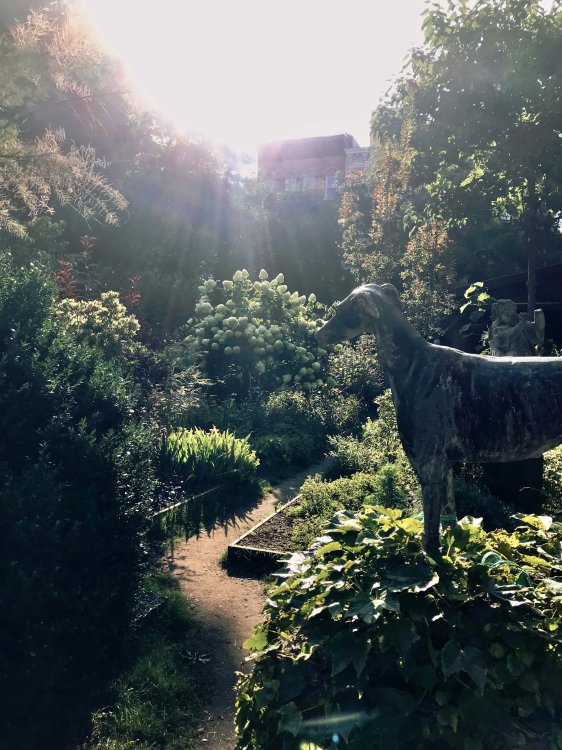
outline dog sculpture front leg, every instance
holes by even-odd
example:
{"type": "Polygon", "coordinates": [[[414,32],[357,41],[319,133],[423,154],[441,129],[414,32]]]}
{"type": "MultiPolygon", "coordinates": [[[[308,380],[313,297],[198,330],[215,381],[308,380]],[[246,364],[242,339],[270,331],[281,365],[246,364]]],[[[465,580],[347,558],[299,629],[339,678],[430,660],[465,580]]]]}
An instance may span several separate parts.
{"type": "Polygon", "coordinates": [[[442,464],[438,466],[424,467],[418,474],[422,490],[424,518],[424,545],[428,555],[435,556],[439,554],[439,533],[442,509],[445,521],[449,523],[454,522],[455,511],[452,467],[442,464]]]}

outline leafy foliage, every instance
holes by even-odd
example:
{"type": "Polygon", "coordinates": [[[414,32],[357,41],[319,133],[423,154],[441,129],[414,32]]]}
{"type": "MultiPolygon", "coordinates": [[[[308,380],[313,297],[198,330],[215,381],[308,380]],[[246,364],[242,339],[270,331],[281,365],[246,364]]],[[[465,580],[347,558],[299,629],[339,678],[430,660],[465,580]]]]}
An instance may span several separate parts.
{"type": "Polygon", "coordinates": [[[559,512],[562,507],[562,445],[544,454],[544,466],[543,489],[545,496],[545,506],[550,513],[559,512]]]}
{"type": "Polygon", "coordinates": [[[84,102],[93,95],[85,71],[103,67],[103,55],[84,31],[65,13],[33,13],[25,23],[17,23],[7,32],[0,34],[0,89],[2,93],[3,111],[0,120],[0,229],[22,237],[28,236],[24,218],[53,212],[53,202],[72,206],[87,220],[101,220],[114,225],[127,204],[120,192],[111,186],[100,171],[107,166],[90,145],[67,144],[63,127],[50,127],[34,135],[34,111],[52,105],[56,98],[84,102]]]}
{"type": "Polygon", "coordinates": [[[361,406],[355,397],[338,393],[337,389],[322,388],[309,393],[295,390],[278,390],[266,395],[256,390],[243,400],[200,396],[179,419],[186,426],[196,425],[205,429],[215,426],[220,430],[230,429],[238,434],[247,434],[249,442],[258,455],[262,469],[277,469],[292,465],[305,465],[321,455],[326,447],[328,434],[351,431],[360,420],[361,406]]]}
{"type": "Polygon", "coordinates": [[[140,418],[140,392],[135,383],[135,366],[112,359],[105,347],[108,337],[100,336],[95,345],[75,334],[62,313],[57,312],[53,289],[39,268],[14,269],[7,258],[0,259],[0,367],[1,397],[0,461],[3,479],[0,491],[3,519],[1,536],[3,594],[6,607],[1,625],[1,641],[11,644],[0,656],[0,675],[11,688],[1,707],[6,744],[22,748],[61,746],[65,735],[76,730],[73,721],[84,717],[97,690],[122,656],[123,642],[133,619],[146,557],[144,541],[152,498],[157,441],[153,426],[140,418]],[[59,721],[73,707],[67,722],[59,721]]]}
{"type": "Polygon", "coordinates": [[[279,586],[270,591],[265,620],[246,645],[256,663],[251,674],[239,677],[236,720],[239,750],[254,748],[293,748],[310,741],[322,748],[464,748],[559,747],[562,704],[557,686],[562,676],[560,597],[562,576],[560,550],[562,527],[545,517],[518,516],[518,528],[510,534],[502,530],[486,533],[468,517],[441,536],[443,558],[434,561],[422,549],[422,522],[381,506],[367,506],[356,517],[342,510],[324,536],[307,552],[293,555],[288,561],[279,586]]]}
{"type": "Polygon", "coordinates": [[[382,395],[375,399],[378,413],[375,420],[369,419],[363,424],[360,437],[336,435],[330,439],[331,450],[329,454],[332,460],[332,472],[345,475],[358,471],[375,473],[383,466],[388,463],[398,464],[411,478],[411,483],[415,484],[416,480],[401,443],[391,391],[387,389],[382,395]]]}
{"type": "Polygon", "coordinates": [[[237,438],[227,430],[221,432],[215,427],[208,432],[198,428],[177,430],[166,437],[164,444],[162,459],[164,473],[170,476],[196,485],[203,486],[213,483],[218,484],[226,480],[248,483],[255,479],[255,473],[259,464],[259,460],[249,444],[248,438],[237,438]]]}
{"type": "Polygon", "coordinates": [[[412,52],[410,72],[398,82],[389,101],[379,114],[378,123],[385,129],[385,113],[388,109],[405,113],[413,126],[411,143],[416,153],[411,176],[412,185],[423,187],[427,200],[418,206],[425,221],[435,218],[457,225],[478,226],[491,221],[514,224],[519,233],[519,244],[525,245],[529,263],[529,312],[533,310],[535,289],[534,269],[538,260],[554,243],[560,249],[556,216],[560,209],[562,168],[559,148],[562,80],[555,61],[562,31],[562,13],[558,2],[546,10],[538,0],[478,0],[475,4],[453,1],[445,8],[435,5],[428,8],[424,20],[426,46],[412,52]]]}
{"type": "Polygon", "coordinates": [[[402,470],[397,466],[386,463],[377,474],[358,472],[351,477],[344,477],[331,481],[323,481],[319,475],[307,478],[300,490],[302,497],[298,502],[290,506],[287,511],[289,517],[293,519],[292,540],[296,549],[302,550],[307,549],[315,538],[321,534],[335,514],[343,509],[351,511],[357,511],[367,498],[369,502],[377,502],[383,498],[394,507],[411,511],[419,509],[402,470]]]}
{"type": "Polygon", "coordinates": [[[357,396],[362,403],[368,404],[372,402],[374,398],[381,395],[384,390],[384,376],[381,370],[376,357],[376,342],[374,336],[365,334],[352,341],[344,341],[329,354],[328,363],[328,378],[333,378],[339,391],[349,396],[357,396]]]}

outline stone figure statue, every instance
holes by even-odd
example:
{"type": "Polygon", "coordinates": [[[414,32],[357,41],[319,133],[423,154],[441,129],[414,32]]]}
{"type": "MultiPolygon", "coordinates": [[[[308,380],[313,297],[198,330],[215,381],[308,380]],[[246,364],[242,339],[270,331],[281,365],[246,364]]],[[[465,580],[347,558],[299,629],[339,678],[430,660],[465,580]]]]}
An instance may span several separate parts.
{"type": "Polygon", "coordinates": [[[492,305],[492,323],[489,336],[491,355],[496,356],[526,356],[535,355],[538,348],[544,343],[545,321],[544,311],[540,310],[534,310],[534,318],[533,322],[527,320],[524,314],[517,315],[517,305],[510,299],[500,299],[492,305]]]}
{"type": "Polygon", "coordinates": [[[404,316],[397,290],[390,284],[369,284],[357,288],[337,306],[335,314],[316,334],[319,343],[327,344],[353,338],[365,332],[373,333],[376,337],[379,362],[391,386],[401,441],[422,487],[424,514],[424,543],[429,554],[439,553],[439,521],[454,519],[453,465],[458,462],[479,463],[500,463],[536,457],[562,442],[562,358],[550,357],[503,358],[469,354],[448,347],[431,344],[420,335],[404,316]]]}

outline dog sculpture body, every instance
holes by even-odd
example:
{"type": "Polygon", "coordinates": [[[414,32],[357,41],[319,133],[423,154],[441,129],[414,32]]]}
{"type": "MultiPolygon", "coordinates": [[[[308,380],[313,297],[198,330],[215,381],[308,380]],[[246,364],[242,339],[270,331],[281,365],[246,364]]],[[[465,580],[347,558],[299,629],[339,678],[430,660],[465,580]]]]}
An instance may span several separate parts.
{"type": "Polygon", "coordinates": [[[337,307],[335,315],[316,333],[319,343],[334,343],[369,331],[376,336],[379,362],[390,384],[396,409],[399,432],[404,448],[422,487],[425,543],[428,551],[436,552],[439,544],[439,527],[441,511],[448,516],[455,513],[452,466],[457,462],[480,463],[498,463],[536,457],[562,442],[562,358],[546,357],[497,358],[471,354],[427,342],[405,318],[396,289],[390,284],[369,284],[356,289],[337,307]]]}

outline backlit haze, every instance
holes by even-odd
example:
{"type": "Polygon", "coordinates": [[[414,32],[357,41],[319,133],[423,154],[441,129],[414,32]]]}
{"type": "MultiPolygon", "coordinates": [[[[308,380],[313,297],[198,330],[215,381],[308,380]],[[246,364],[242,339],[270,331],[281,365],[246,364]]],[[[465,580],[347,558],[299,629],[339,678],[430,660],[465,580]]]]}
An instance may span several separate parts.
{"type": "Polygon", "coordinates": [[[79,0],[101,41],[123,63],[132,87],[150,108],[161,114],[176,129],[254,156],[258,145],[267,141],[349,132],[362,144],[368,146],[370,114],[392,79],[400,70],[410,46],[421,41],[422,0],[184,0],[160,0],[151,3],[140,0],[79,0]]]}

